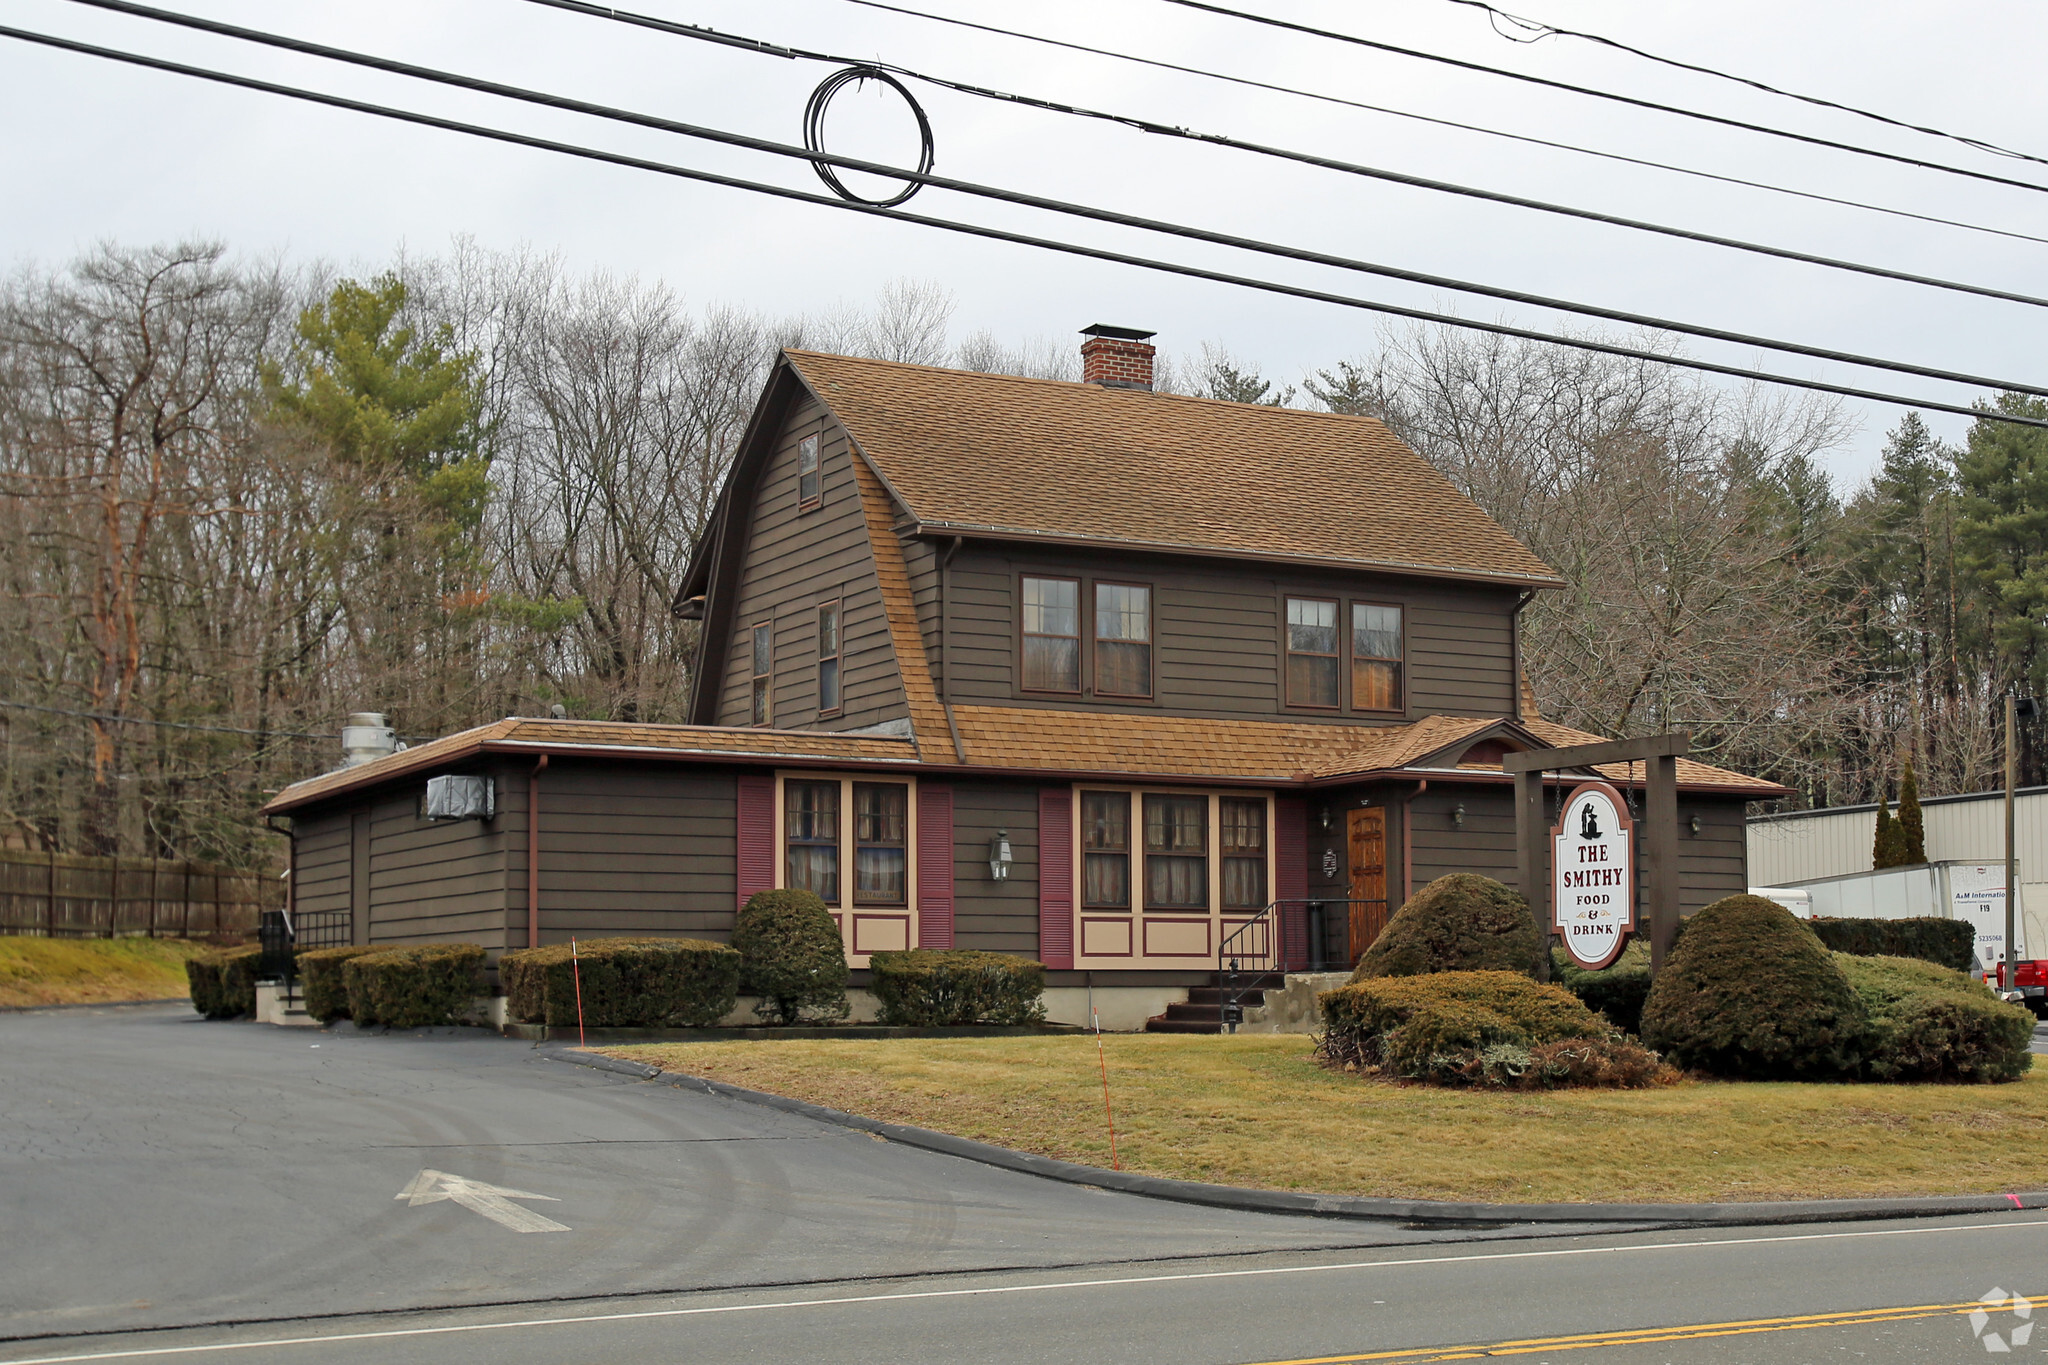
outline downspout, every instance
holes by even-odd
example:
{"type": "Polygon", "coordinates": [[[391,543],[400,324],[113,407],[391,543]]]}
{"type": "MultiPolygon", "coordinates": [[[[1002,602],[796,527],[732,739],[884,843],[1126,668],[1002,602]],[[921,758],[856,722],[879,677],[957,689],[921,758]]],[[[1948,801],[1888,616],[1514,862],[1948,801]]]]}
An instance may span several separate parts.
{"type": "Polygon", "coordinates": [[[1410,808],[1413,801],[1427,791],[1429,784],[1428,779],[1420,779],[1415,790],[1399,798],[1401,817],[1402,871],[1403,902],[1413,895],[1412,878],[1412,846],[1410,808]]]}
{"type": "Polygon", "coordinates": [[[968,754],[957,725],[950,698],[949,641],[948,635],[950,586],[949,564],[964,542],[964,537],[956,535],[939,559],[939,667],[938,690],[957,761],[968,763],[968,754]]]}
{"type": "Polygon", "coordinates": [[[539,776],[548,768],[549,756],[542,754],[529,776],[526,836],[527,870],[527,948],[540,947],[539,888],[539,776]]]}
{"type": "Polygon", "coordinates": [[[1523,669],[1523,653],[1521,645],[1521,612],[1535,596],[1535,589],[1524,589],[1511,612],[1511,660],[1513,667],[1513,700],[1511,714],[1518,723],[1530,718],[1524,714],[1523,700],[1526,681],[1523,669]]]}

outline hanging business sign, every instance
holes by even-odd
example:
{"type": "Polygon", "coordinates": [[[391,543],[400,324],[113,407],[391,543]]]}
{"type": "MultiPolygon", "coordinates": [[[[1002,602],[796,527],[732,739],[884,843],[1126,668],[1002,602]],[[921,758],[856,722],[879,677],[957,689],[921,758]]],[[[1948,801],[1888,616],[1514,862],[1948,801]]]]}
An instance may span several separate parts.
{"type": "Polygon", "coordinates": [[[1574,788],[1561,809],[1559,824],[1553,828],[1553,898],[1555,931],[1571,960],[1584,969],[1597,969],[1611,964],[1622,950],[1635,926],[1634,903],[1635,890],[1633,824],[1621,793],[1605,782],[1591,781],[1574,788]]]}

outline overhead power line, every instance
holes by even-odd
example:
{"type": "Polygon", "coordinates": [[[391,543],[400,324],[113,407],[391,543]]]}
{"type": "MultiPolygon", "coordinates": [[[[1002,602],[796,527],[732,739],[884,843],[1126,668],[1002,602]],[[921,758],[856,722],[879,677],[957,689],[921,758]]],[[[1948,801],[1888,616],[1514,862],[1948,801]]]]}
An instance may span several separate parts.
{"type": "MultiPolygon", "coordinates": [[[[1432,116],[1270,82],[913,9],[877,0],[844,0],[852,5],[1149,67],[1531,145],[1714,182],[1999,237],[2048,244],[2047,237],[1733,176],[1432,116]]],[[[713,41],[729,41],[732,46],[759,48],[791,56],[794,52],[745,40],[732,40],[707,28],[713,41]]]]}
{"type": "Polygon", "coordinates": [[[1040,210],[1292,260],[1710,340],[1972,386],[2048,397],[2048,387],[1817,347],[1447,277],[926,173],[560,96],[134,4],[129,0],[78,0],[255,43],[522,102],[841,169],[850,169],[1040,210]]]}
{"type": "Polygon", "coordinates": [[[1165,3],[1270,27],[1630,106],[1871,158],[2048,194],[2048,185],[2013,178],[1723,116],[1414,49],[1198,0],[1161,0],[1165,3]]]}
{"type": "Polygon", "coordinates": [[[1485,0],[1448,0],[1453,4],[1474,8],[1487,13],[1497,32],[1515,42],[1531,43],[1552,37],[1576,38],[1667,66],[1728,81],[1768,94],[1848,114],[1897,128],[1956,142],[1987,153],[2047,165],[2048,159],[2011,149],[1984,140],[1907,121],[1857,106],[1790,90],[1713,67],[1659,55],[1602,35],[1566,28],[1503,10],[1485,0]],[[1526,38],[1500,30],[1502,20],[1530,35],[1526,38]]]}
{"type": "MultiPolygon", "coordinates": [[[[794,58],[891,73],[968,95],[1070,116],[1115,123],[1141,132],[1217,146],[1380,181],[1837,270],[2033,306],[2048,307],[2048,299],[2007,290],[1949,280],[1596,211],[1434,179],[1162,123],[1134,115],[1109,112],[981,86],[888,63],[766,43],[578,0],[529,0],[538,5],[786,59],[794,58]]],[[[165,13],[129,0],[76,0],[86,5],[155,17],[165,13]]]]}
{"type": "MultiPolygon", "coordinates": [[[[762,195],[996,241],[1406,319],[1740,379],[1837,395],[1900,407],[1950,413],[1986,421],[2048,430],[2048,420],[2001,413],[1984,407],[1922,399],[1797,376],[1775,374],[1739,366],[1612,343],[1450,315],[997,228],[910,212],[470,123],[0,25],[0,36],[71,52],[381,118],[762,195]]],[[[843,168],[867,169],[867,164],[833,156],[832,161],[843,168]]]]}

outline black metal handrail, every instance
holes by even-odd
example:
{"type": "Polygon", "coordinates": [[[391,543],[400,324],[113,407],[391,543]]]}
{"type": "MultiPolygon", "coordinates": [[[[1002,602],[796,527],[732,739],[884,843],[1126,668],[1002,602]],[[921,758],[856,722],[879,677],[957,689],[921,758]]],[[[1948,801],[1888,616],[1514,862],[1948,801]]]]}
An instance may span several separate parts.
{"type": "Polygon", "coordinates": [[[1243,1019],[1242,999],[1256,987],[1252,982],[1290,968],[1283,945],[1276,940],[1284,931],[1278,912],[1283,905],[1305,907],[1306,959],[1297,966],[1312,971],[1326,969],[1323,910],[1331,906],[1386,906],[1385,899],[1355,899],[1319,897],[1279,899],[1268,904],[1222,938],[1218,954],[1218,972],[1222,993],[1222,1021],[1227,1032],[1234,1032],[1243,1019]]]}

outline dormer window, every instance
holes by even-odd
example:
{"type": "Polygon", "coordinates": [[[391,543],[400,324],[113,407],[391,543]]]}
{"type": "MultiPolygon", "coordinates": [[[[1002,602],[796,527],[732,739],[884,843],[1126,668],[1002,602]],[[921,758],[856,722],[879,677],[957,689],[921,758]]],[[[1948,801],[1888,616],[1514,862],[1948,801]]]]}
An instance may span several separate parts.
{"type": "Polygon", "coordinates": [[[1023,688],[1034,691],[1074,693],[1080,692],[1080,583],[1074,579],[1025,576],[1022,580],[1023,619],[1022,624],[1023,688]]]}
{"type": "Polygon", "coordinates": [[[821,505],[821,478],[819,462],[819,438],[814,435],[801,439],[798,452],[798,476],[799,512],[814,509],[821,505]]]}

